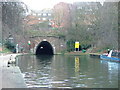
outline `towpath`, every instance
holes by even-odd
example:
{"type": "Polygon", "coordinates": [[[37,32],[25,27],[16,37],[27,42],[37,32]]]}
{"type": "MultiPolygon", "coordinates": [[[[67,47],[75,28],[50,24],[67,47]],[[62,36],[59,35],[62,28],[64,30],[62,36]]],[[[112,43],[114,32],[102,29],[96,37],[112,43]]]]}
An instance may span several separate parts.
{"type": "Polygon", "coordinates": [[[14,65],[10,65],[12,66],[8,67],[8,59],[9,61],[11,56],[11,59],[15,59],[16,56],[20,54],[9,54],[5,55],[1,54],[0,57],[0,89],[5,88],[27,88],[27,87],[24,80],[21,72],[18,66],[14,65]]]}

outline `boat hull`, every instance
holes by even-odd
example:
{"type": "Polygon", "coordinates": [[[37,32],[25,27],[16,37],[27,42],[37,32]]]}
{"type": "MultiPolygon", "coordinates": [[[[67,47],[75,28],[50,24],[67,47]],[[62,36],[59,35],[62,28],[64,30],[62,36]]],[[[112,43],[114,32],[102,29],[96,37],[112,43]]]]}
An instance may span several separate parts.
{"type": "Polygon", "coordinates": [[[120,58],[114,57],[109,57],[105,55],[100,55],[100,58],[103,59],[113,61],[120,62],[120,58]]]}

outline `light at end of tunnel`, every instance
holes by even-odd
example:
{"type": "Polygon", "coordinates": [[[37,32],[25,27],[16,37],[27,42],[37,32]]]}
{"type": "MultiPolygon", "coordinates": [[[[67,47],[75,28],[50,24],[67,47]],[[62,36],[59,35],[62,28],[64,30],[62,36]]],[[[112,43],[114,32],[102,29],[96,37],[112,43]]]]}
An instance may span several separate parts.
{"type": "Polygon", "coordinates": [[[43,47],[39,47],[42,49],[43,49],[43,47]]]}
{"type": "Polygon", "coordinates": [[[48,41],[45,39],[43,39],[43,41],[48,41]]]}

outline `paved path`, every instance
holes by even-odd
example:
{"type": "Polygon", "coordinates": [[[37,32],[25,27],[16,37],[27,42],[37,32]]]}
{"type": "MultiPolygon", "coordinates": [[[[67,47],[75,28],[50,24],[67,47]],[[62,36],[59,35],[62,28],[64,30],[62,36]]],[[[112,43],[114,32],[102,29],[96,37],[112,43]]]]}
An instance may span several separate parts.
{"type": "Polygon", "coordinates": [[[9,67],[8,66],[8,60],[10,60],[10,58],[13,59],[19,54],[10,54],[8,55],[1,55],[0,58],[0,89],[3,88],[27,88],[27,87],[24,80],[20,70],[18,66],[13,65],[9,67]]]}

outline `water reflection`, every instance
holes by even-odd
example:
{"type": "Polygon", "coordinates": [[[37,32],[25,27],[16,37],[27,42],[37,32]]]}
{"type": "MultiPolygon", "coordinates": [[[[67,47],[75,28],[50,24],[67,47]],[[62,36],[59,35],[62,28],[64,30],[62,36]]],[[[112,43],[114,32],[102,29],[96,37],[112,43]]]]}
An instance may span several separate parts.
{"type": "Polygon", "coordinates": [[[96,58],[91,58],[88,56],[67,56],[61,55],[47,56],[43,56],[37,57],[33,55],[25,55],[27,56],[22,56],[18,57],[18,64],[20,68],[24,75],[26,83],[27,83],[28,87],[40,87],[59,88],[74,88],[78,87],[87,88],[117,88],[118,86],[118,63],[102,61],[101,63],[101,60],[96,58]]]}
{"type": "Polygon", "coordinates": [[[42,61],[44,60],[49,61],[47,60],[52,60],[53,55],[38,55],[35,57],[39,60],[43,60],[42,61]]]}
{"type": "Polygon", "coordinates": [[[79,57],[75,57],[75,72],[79,72],[80,70],[80,64],[79,57]]]}

